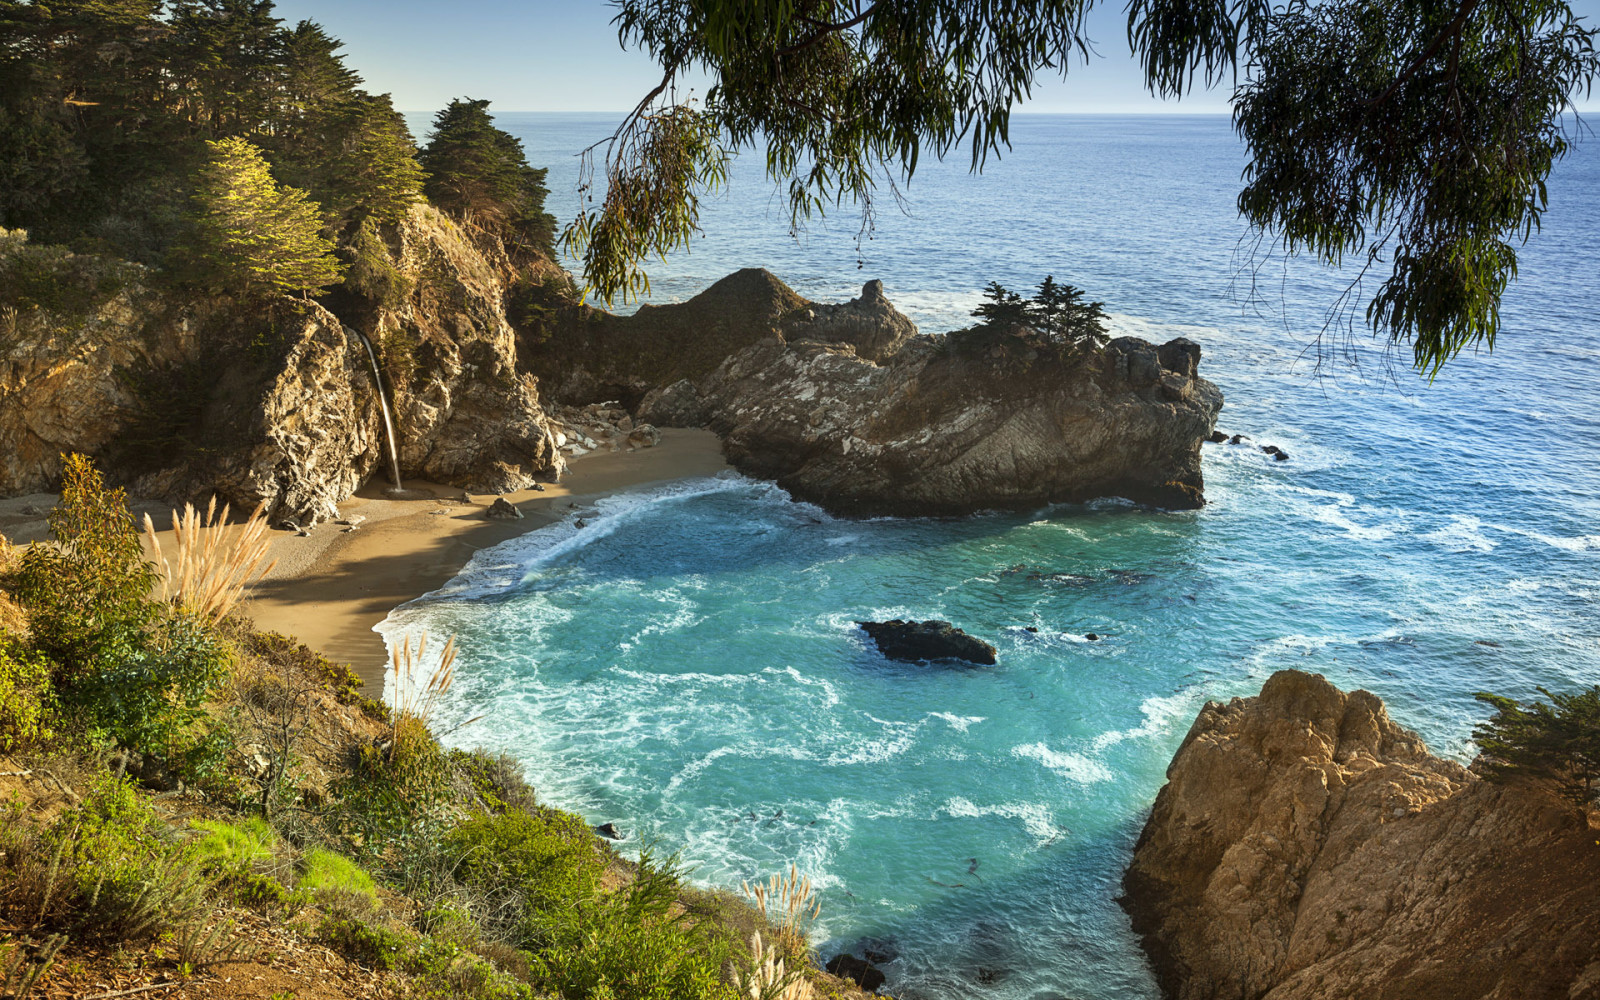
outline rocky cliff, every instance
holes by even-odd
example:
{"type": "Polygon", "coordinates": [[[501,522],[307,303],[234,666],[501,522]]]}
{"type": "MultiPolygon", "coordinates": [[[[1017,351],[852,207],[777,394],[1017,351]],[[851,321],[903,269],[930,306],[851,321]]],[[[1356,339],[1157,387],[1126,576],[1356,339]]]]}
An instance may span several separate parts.
{"type": "Polygon", "coordinates": [[[1351,998],[1366,1000],[1591,1000],[1600,995],[1600,837],[1565,803],[1541,789],[1490,784],[1459,765],[1430,755],[1419,739],[1390,720],[1380,699],[1365,691],[1343,693],[1319,676],[1285,670],[1270,677],[1258,697],[1206,704],[1176,755],[1125,876],[1125,903],[1168,996],[1185,1000],[1283,1000],[1351,998]]]}
{"type": "Polygon", "coordinates": [[[999,341],[980,350],[956,347],[948,338],[924,336],[885,299],[880,282],[867,283],[860,297],[838,306],[806,302],[765,271],[741,271],[688,302],[608,319],[568,335],[557,394],[574,403],[608,392],[617,400],[637,399],[636,416],[659,426],[709,426],[723,437],[728,459],[748,474],[776,480],[795,495],[840,511],[861,514],[949,514],[1114,496],[1183,509],[1204,503],[1199,444],[1210,433],[1223,400],[1217,388],[1198,376],[1199,346],[1182,339],[1161,347],[1126,337],[1099,350],[1074,351],[999,341]]]}
{"type": "Polygon", "coordinates": [[[502,308],[508,272],[431,207],[419,206],[387,235],[397,295],[384,304],[333,300],[343,319],[317,303],[281,303],[267,310],[156,286],[142,268],[28,245],[15,233],[0,243],[0,268],[12,275],[49,269],[42,281],[8,283],[0,312],[0,495],[51,490],[58,481],[62,451],[90,453],[137,495],[182,500],[217,494],[240,507],[265,502],[277,516],[324,519],[383,462],[384,442],[376,382],[357,330],[379,343],[393,399],[403,473],[482,491],[509,491],[560,469],[561,460],[539,404],[537,380],[515,367],[515,336],[502,308]],[[73,283],[83,294],[52,297],[27,292],[53,284],[73,283]]]}

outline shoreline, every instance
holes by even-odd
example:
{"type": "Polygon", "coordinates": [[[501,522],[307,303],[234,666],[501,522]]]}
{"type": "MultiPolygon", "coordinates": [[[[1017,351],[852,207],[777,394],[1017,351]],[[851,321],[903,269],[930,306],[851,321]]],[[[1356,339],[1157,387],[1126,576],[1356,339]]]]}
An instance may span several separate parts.
{"type": "Polygon", "coordinates": [[[337,523],[318,525],[307,538],[275,530],[268,558],[278,560],[273,571],[254,587],[241,609],[262,630],[288,634],[337,662],[347,663],[364,682],[366,695],[381,699],[389,653],[383,637],[373,629],[397,606],[438,589],[459,573],[478,551],[561,520],[570,505],[649,485],[712,475],[731,469],[722,456],[720,439],[708,430],[663,429],[660,443],[651,448],[591,455],[572,460],[562,483],[545,483],[543,491],[525,490],[503,495],[525,515],[521,520],[492,520],[483,516],[495,495],[473,494],[471,505],[460,502],[463,490],[419,480],[406,480],[405,487],[424,496],[397,500],[385,497],[380,483],[371,483],[339,506],[342,518],[366,517],[356,531],[337,523]]]}

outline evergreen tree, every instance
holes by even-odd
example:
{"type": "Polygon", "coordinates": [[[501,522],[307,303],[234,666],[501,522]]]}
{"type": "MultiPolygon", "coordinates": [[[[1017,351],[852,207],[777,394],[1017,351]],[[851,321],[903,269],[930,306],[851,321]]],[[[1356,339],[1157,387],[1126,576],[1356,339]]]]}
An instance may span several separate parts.
{"type": "Polygon", "coordinates": [[[252,298],[277,292],[317,294],[340,280],[342,267],[334,255],[333,245],[319,234],[322,225],[317,206],[298,188],[277,185],[261,152],[244,139],[232,138],[207,143],[213,156],[196,178],[195,197],[199,209],[190,249],[197,277],[252,298]]]}
{"type": "Polygon", "coordinates": [[[419,157],[429,176],[423,190],[431,202],[469,224],[501,236],[513,249],[546,254],[552,252],[555,219],[544,212],[546,170],[529,167],[520,141],[493,125],[486,100],[455,100],[436,116],[430,141],[419,157]]]}
{"type": "Polygon", "coordinates": [[[1028,307],[1020,295],[1007,289],[997,282],[991,281],[983,293],[985,301],[972,311],[972,315],[982,321],[983,325],[1002,330],[1008,330],[1026,325],[1029,317],[1028,307]]]}
{"type": "Polygon", "coordinates": [[[1495,715],[1474,730],[1472,739],[1483,751],[1478,765],[1493,778],[1501,780],[1523,775],[1552,782],[1560,793],[1581,808],[1597,800],[1600,780],[1600,684],[1588,690],[1570,694],[1556,694],[1540,686],[1539,691],[1550,699],[1550,705],[1537,700],[1525,706],[1512,698],[1481,692],[1474,697],[1497,708],[1495,715]]]}
{"type": "Polygon", "coordinates": [[[1086,292],[1071,285],[1060,285],[1054,281],[1053,276],[1047,275],[1027,309],[1030,324],[1051,339],[1068,344],[1080,343],[1103,335],[1106,329],[1106,317],[1102,302],[1083,302],[1086,292]]]}

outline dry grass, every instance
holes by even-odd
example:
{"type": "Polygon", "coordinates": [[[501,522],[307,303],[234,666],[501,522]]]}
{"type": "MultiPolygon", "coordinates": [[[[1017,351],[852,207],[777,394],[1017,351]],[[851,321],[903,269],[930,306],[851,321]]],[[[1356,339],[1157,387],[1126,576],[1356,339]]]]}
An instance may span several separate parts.
{"type": "Polygon", "coordinates": [[[811,983],[799,970],[790,968],[778,948],[765,946],[760,934],[756,932],[751,939],[752,970],[740,983],[740,992],[751,1000],[811,1000],[813,993],[811,983]]]}
{"type": "Polygon", "coordinates": [[[259,505],[242,524],[232,528],[227,522],[230,509],[226,504],[218,512],[214,496],[202,517],[192,504],[186,505],[182,514],[173,510],[172,523],[176,548],[174,560],[167,559],[148,513],[144,519],[145,531],[159,568],[164,599],[183,604],[203,619],[220,622],[241,600],[248,586],[270,573],[276,563],[263,564],[270,544],[266,534],[268,527],[263,505],[259,505]]]}
{"type": "MultiPolygon", "coordinates": [[[[453,684],[456,644],[453,635],[446,643],[436,664],[430,669],[425,682],[417,684],[428,659],[428,635],[424,631],[413,646],[410,634],[402,635],[399,645],[392,649],[386,690],[392,692],[392,707],[396,723],[407,718],[416,719],[431,727],[431,720],[443,697],[453,684]]],[[[461,724],[466,725],[479,720],[480,715],[461,724]]]]}
{"type": "Polygon", "coordinates": [[[807,954],[809,949],[807,934],[808,925],[820,912],[820,902],[814,898],[811,882],[808,877],[799,876],[796,867],[792,865],[786,877],[772,876],[767,885],[743,883],[743,891],[754,900],[762,915],[774,932],[776,946],[792,957],[798,958],[807,954]]]}

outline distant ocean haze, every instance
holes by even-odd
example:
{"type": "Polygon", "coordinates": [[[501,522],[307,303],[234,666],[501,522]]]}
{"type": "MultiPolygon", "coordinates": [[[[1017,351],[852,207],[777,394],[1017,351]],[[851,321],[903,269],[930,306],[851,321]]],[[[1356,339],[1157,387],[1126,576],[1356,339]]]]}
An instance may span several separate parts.
{"type": "MultiPolygon", "coordinates": [[[[837,520],[767,484],[732,476],[607,499],[584,530],[559,524],[481,554],[450,587],[395,611],[383,629],[458,633],[463,649],[445,723],[489,713],[451,738],[515,753],[545,799],[681,852],[702,880],[726,887],[797,864],[821,886],[820,949],[860,951],[864,938],[898,956],[884,967],[898,997],[1154,998],[1158,992],[1114,899],[1131,846],[1176,746],[1204,700],[1254,693],[1273,670],[1297,666],[1376,693],[1436,751],[1465,759],[1480,689],[1527,697],[1600,679],[1600,419],[1592,374],[1600,357],[1600,153],[1583,145],[1553,175],[1547,225],[1524,249],[1496,354],[1464,355],[1429,386],[1356,331],[1361,369],[1314,349],[1329,309],[1352,278],[1302,260],[1241,267],[1242,226],[1233,209],[1245,158],[1224,117],[1017,117],[1012,152],[974,177],[959,159],[924,165],[908,189],[910,217],[883,198],[876,237],[856,251],[857,218],[844,208],[796,242],[786,236],[787,208],[753,156],[737,161],[727,194],[706,203],[704,240],[651,271],[655,302],[683,300],[738,267],[765,266],[812,299],[845,300],[870,278],[927,332],[959,328],[990,279],[1026,291],[1049,273],[1105,302],[1117,331],[1161,342],[1181,334],[1203,345],[1201,372],[1228,396],[1219,427],[1252,443],[1205,446],[1208,507],[1174,514],[1112,501],[952,520],[837,520]],[[946,618],[1000,648],[997,668],[886,664],[853,622],[882,617],[946,618]],[[1278,444],[1292,459],[1275,463],[1257,445],[1278,444]]],[[[550,177],[550,208],[564,223],[575,206],[576,152],[615,127],[613,116],[500,115],[550,177]]]]}

